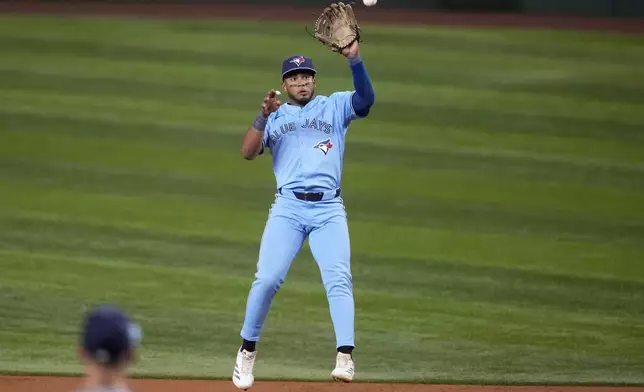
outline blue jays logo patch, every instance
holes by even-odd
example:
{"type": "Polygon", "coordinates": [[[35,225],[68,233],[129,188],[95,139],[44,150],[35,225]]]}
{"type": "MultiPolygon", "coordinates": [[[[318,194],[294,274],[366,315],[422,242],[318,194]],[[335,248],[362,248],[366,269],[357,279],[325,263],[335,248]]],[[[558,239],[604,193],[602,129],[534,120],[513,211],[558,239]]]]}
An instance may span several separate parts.
{"type": "Polygon", "coordinates": [[[319,149],[326,155],[328,152],[333,146],[331,139],[327,139],[315,145],[314,148],[319,149]]]}
{"type": "Polygon", "coordinates": [[[300,66],[301,64],[305,62],[305,58],[301,56],[296,58],[295,58],[290,61],[292,63],[296,64],[296,66],[300,66]]]}

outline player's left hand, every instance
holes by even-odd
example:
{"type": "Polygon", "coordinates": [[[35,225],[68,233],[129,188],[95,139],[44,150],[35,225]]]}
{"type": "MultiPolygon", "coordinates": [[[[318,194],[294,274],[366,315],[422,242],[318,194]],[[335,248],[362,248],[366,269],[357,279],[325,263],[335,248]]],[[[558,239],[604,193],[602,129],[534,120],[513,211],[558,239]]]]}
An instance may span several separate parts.
{"type": "Polygon", "coordinates": [[[357,41],[353,41],[353,43],[342,50],[342,55],[346,57],[356,57],[360,52],[360,46],[357,41]]]}
{"type": "Polygon", "coordinates": [[[361,39],[361,31],[351,5],[340,2],[329,4],[318,17],[315,23],[315,34],[308,33],[332,51],[348,57],[358,56],[358,43],[361,39]]]}
{"type": "Polygon", "coordinates": [[[356,57],[359,53],[359,44],[357,40],[345,48],[341,51],[342,55],[346,56],[347,57],[356,57]]]}

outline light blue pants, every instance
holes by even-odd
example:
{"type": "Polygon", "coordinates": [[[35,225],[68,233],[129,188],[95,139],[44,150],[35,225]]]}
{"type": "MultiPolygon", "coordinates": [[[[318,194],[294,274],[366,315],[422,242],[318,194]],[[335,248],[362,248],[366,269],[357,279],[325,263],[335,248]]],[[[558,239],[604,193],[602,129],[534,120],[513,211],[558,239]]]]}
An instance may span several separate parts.
{"type": "Polygon", "coordinates": [[[273,298],[284,281],[292,262],[302,247],[304,240],[308,236],[311,252],[319,267],[326,292],[335,333],[337,346],[354,346],[354,304],[351,272],[350,267],[350,242],[346,214],[343,202],[340,197],[316,202],[301,201],[285,190],[284,195],[277,195],[275,202],[271,208],[261,241],[257,271],[247,301],[245,318],[241,333],[241,337],[249,341],[258,341],[273,298]]]}

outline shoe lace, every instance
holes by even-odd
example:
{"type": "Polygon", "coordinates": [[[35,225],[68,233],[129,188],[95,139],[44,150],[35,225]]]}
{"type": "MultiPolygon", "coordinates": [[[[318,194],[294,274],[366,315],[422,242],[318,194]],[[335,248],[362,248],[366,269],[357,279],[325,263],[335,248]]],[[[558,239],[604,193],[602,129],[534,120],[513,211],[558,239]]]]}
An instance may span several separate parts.
{"type": "Polygon", "coordinates": [[[241,366],[241,372],[244,373],[248,373],[251,371],[252,367],[253,359],[253,355],[249,353],[245,352],[242,353],[243,358],[241,366]]]}
{"type": "Polygon", "coordinates": [[[349,367],[350,363],[351,357],[350,355],[341,355],[339,358],[339,365],[344,368],[349,367]]]}

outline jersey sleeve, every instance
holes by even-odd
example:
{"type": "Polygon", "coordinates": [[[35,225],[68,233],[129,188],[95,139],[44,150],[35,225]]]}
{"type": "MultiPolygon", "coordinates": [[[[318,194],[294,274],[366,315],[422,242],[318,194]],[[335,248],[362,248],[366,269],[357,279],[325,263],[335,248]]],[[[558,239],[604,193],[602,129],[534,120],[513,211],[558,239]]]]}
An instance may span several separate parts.
{"type": "Polygon", "coordinates": [[[355,92],[353,91],[346,91],[344,92],[339,92],[332,94],[332,98],[335,106],[335,110],[339,112],[346,126],[353,120],[360,118],[356,113],[353,107],[352,101],[352,97],[355,92]]]}

